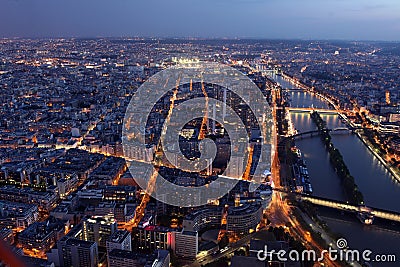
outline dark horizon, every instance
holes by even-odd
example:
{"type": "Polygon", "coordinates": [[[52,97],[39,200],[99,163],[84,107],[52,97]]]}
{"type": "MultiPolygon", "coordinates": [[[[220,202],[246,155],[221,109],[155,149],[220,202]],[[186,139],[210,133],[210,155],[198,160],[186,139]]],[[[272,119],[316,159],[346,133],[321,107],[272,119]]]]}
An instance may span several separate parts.
{"type": "Polygon", "coordinates": [[[153,40],[156,41],[168,40],[191,41],[256,41],[296,41],[307,42],[311,41],[320,42],[355,42],[378,43],[400,43],[400,40],[383,40],[375,39],[377,40],[369,39],[316,39],[312,38],[308,39],[304,38],[284,38],[242,37],[201,37],[183,36],[179,37],[169,36],[43,36],[39,37],[29,36],[13,36],[11,37],[0,37],[0,39],[5,40],[48,40],[71,39],[81,40],[90,39],[132,39],[132,41],[138,41],[142,40],[149,41],[153,40]]]}

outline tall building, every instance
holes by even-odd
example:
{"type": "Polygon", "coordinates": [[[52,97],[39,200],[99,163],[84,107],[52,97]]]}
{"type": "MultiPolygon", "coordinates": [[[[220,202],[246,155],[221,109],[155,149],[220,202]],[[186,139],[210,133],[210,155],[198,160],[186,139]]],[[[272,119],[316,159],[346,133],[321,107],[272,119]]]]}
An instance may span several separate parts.
{"type": "Polygon", "coordinates": [[[112,234],[106,242],[107,254],[109,254],[113,249],[117,249],[130,251],[132,250],[131,241],[131,233],[127,231],[123,230],[118,230],[112,234]]]}
{"type": "Polygon", "coordinates": [[[175,254],[179,257],[186,258],[190,258],[192,259],[196,257],[198,252],[198,232],[192,231],[187,231],[183,230],[182,232],[179,232],[175,234],[175,254]]]}
{"type": "Polygon", "coordinates": [[[48,260],[54,262],[55,266],[61,266],[84,267],[98,267],[98,247],[96,242],[80,240],[75,238],[71,238],[66,236],[59,240],[57,244],[57,248],[52,248],[51,252],[47,253],[48,260]]]}
{"type": "Polygon", "coordinates": [[[99,217],[95,216],[90,218],[85,218],[82,223],[83,225],[83,240],[88,241],[92,241],[97,243],[99,247],[106,247],[106,243],[109,238],[113,233],[117,231],[117,223],[114,218],[108,217],[99,217]]]}
{"type": "Polygon", "coordinates": [[[165,250],[173,248],[174,244],[174,235],[179,229],[160,226],[155,226],[151,225],[144,228],[138,228],[135,239],[137,245],[139,249],[147,249],[151,250],[160,249],[165,249],[165,250]]]}

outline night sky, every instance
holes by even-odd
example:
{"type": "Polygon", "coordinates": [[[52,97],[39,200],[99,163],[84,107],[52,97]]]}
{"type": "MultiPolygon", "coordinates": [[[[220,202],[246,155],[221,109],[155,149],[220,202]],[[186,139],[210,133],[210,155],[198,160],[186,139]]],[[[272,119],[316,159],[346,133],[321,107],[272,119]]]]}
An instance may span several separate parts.
{"type": "Polygon", "coordinates": [[[400,0],[232,0],[0,0],[0,37],[122,37],[126,36],[163,37],[226,37],[282,39],[340,39],[363,40],[389,40],[400,41],[400,0]]]}

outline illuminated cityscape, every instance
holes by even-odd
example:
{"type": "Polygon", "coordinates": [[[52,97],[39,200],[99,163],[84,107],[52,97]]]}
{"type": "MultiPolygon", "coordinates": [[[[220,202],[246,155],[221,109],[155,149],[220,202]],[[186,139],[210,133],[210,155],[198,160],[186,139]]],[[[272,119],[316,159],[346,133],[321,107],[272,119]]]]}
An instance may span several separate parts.
{"type": "MultiPolygon", "coordinates": [[[[128,266],[167,265],[242,266],[255,260],[249,252],[264,246],[322,250],[335,243],[336,232],[345,222],[366,234],[373,230],[362,228],[363,224],[395,231],[400,220],[397,202],[399,186],[399,81],[395,69],[399,62],[399,56],[388,57],[381,44],[343,42],[343,49],[336,48],[329,42],[232,40],[210,41],[160,39],[156,42],[145,39],[2,39],[1,92],[1,185],[0,191],[2,238],[12,244],[13,254],[22,256],[27,262],[38,261],[46,266],[128,266]],[[122,138],[125,110],[136,90],[153,74],[178,64],[190,64],[201,61],[222,63],[232,67],[252,80],[272,109],[272,148],[270,168],[262,170],[262,182],[255,191],[250,189],[257,165],[264,153],[261,147],[262,134],[254,115],[245,103],[228,88],[192,81],[178,86],[155,103],[147,122],[146,149],[123,149],[122,138]],[[239,178],[237,185],[221,198],[199,207],[176,207],[150,197],[151,192],[143,190],[135,181],[145,173],[129,172],[129,164],[140,164],[140,159],[152,161],[168,181],[183,187],[207,186],[223,173],[229,161],[237,168],[226,175],[239,178]],[[197,173],[176,169],[177,158],[171,162],[165,157],[160,139],[163,135],[163,124],[167,123],[178,104],[200,96],[206,97],[204,116],[186,123],[180,132],[179,145],[186,158],[195,159],[199,157],[198,143],[205,138],[211,138],[217,146],[216,158],[208,168],[197,173]],[[222,123],[212,120],[218,112],[227,117],[227,111],[209,103],[213,98],[231,107],[244,123],[248,136],[247,161],[231,155],[231,140],[222,123]],[[353,159],[361,151],[374,163],[366,176],[353,159]],[[370,69],[358,65],[368,60],[383,69],[371,78],[370,69]],[[322,68],[319,63],[322,52],[327,58],[322,68]],[[367,184],[377,182],[373,189],[367,184]]],[[[325,259],[320,263],[328,266],[341,266],[348,263],[325,259]]],[[[290,266],[312,266],[312,260],[292,262],[290,266]]],[[[388,236],[375,236],[377,246],[388,236]]],[[[269,265],[282,266],[278,259],[271,259],[269,265]]],[[[351,236],[347,230],[344,234],[352,242],[351,236]]]]}
{"type": "MultiPolygon", "coordinates": [[[[97,266],[120,267],[128,266],[151,267],[205,266],[210,267],[274,266],[303,267],[326,266],[400,266],[400,42],[390,41],[353,41],[344,33],[342,40],[326,40],[319,35],[312,39],[298,39],[292,29],[286,29],[294,38],[241,38],[210,35],[206,38],[140,37],[84,37],[89,27],[70,33],[61,27],[60,34],[52,34],[48,24],[36,38],[16,37],[5,30],[0,32],[0,66],[0,266],[93,267],[97,266]]],[[[144,21],[142,27],[159,36],[166,36],[150,29],[153,24],[165,30],[172,21],[144,21]]],[[[166,32],[167,36],[192,36],[178,26],[176,33],[166,32]]],[[[88,36],[108,36],[106,32],[92,31],[88,36]]],[[[382,10],[387,7],[367,7],[361,10],[382,10]]],[[[110,36],[136,36],[136,34],[118,34],[110,36]]],[[[21,29],[15,25],[10,28],[19,33],[21,29]]],[[[282,18],[281,27],[291,19],[282,18]]],[[[10,11],[14,2],[5,4],[10,11]]],[[[234,1],[234,6],[245,4],[234,1]]],[[[250,27],[262,27],[256,23],[250,27]]]]}

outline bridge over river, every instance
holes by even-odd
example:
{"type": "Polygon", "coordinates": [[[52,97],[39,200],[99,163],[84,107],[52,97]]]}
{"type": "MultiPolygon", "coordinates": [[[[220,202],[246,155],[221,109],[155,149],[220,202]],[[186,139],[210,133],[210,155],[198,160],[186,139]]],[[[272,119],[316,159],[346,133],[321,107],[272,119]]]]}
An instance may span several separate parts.
{"type": "Polygon", "coordinates": [[[300,193],[290,192],[284,189],[273,188],[274,191],[278,191],[284,194],[290,194],[295,196],[303,201],[307,201],[315,205],[327,207],[335,209],[357,213],[363,213],[371,215],[371,216],[397,222],[400,222],[400,213],[392,211],[380,209],[372,207],[361,206],[350,204],[346,202],[334,200],[326,198],[313,196],[300,193]]]}
{"type": "Polygon", "coordinates": [[[310,113],[315,111],[322,114],[327,114],[336,115],[342,113],[342,110],[330,109],[312,108],[313,107],[308,108],[304,107],[303,108],[299,107],[288,107],[286,108],[289,112],[296,113],[310,113]]]}

